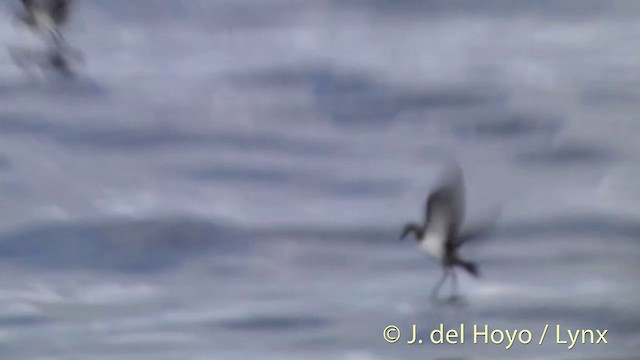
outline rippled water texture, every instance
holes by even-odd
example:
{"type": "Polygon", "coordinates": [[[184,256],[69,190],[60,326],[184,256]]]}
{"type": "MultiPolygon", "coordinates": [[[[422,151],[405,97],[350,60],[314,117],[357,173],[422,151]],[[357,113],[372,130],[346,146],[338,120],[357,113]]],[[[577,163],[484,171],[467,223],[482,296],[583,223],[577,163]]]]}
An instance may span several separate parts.
{"type": "MultiPolygon", "coordinates": [[[[66,36],[87,58],[76,80],[33,81],[17,68],[3,49],[0,55],[0,358],[21,360],[308,359],[637,359],[640,352],[640,189],[640,127],[639,2],[616,0],[511,1],[297,0],[104,0],[78,2],[66,36]],[[469,224],[500,214],[492,237],[463,250],[465,256],[480,263],[481,279],[459,275],[463,303],[434,305],[427,298],[441,271],[410,242],[397,242],[403,223],[420,220],[424,200],[447,159],[457,158],[466,175],[469,224]],[[392,323],[408,330],[413,323],[423,335],[443,322],[449,326],[488,324],[491,328],[531,330],[535,340],[529,345],[454,345],[426,346],[384,343],[381,329],[392,323]],[[608,344],[568,346],[536,342],[545,324],[573,329],[608,329],[608,344]]],[[[10,19],[17,2],[1,0],[0,41],[4,47],[27,42],[10,19]]]]}

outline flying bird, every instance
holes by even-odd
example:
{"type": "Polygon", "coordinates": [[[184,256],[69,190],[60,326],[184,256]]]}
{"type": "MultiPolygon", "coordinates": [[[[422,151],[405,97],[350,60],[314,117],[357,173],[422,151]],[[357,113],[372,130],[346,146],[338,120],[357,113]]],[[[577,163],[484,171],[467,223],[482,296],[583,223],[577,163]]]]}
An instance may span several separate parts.
{"type": "Polygon", "coordinates": [[[457,291],[457,280],[454,268],[460,267],[475,277],[479,276],[479,270],[476,263],[461,258],[458,251],[461,247],[469,241],[480,237],[486,234],[490,228],[486,225],[469,231],[462,231],[465,204],[464,183],[461,169],[457,165],[450,168],[445,177],[428,196],[425,206],[424,220],[422,224],[410,223],[406,224],[399,239],[404,240],[408,235],[413,234],[419,245],[420,249],[438,261],[443,269],[443,275],[433,289],[431,295],[432,300],[436,298],[440,289],[448,277],[452,276],[454,295],[457,291]]]}
{"type": "Polygon", "coordinates": [[[64,40],[60,32],[60,27],[65,24],[68,19],[72,0],[21,0],[24,9],[24,13],[18,15],[18,20],[34,31],[45,31],[49,33],[57,43],[64,40]]]}
{"type": "Polygon", "coordinates": [[[83,58],[82,54],[68,45],[61,32],[61,27],[68,21],[72,0],[21,0],[24,10],[16,15],[17,21],[25,26],[32,31],[39,34],[50,37],[52,43],[48,42],[48,48],[42,59],[33,54],[29,55],[25,55],[21,50],[13,50],[13,56],[21,62],[30,61],[43,66],[48,66],[56,70],[61,74],[69,76],[73,74],[70,60],[77,62],[82,62],[83,58]]]}

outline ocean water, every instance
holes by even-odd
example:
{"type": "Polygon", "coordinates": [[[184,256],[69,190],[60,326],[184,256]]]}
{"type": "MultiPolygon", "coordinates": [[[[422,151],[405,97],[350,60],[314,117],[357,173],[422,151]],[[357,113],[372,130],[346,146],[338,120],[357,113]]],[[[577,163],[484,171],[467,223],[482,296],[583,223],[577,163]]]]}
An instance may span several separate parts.
{"type": "MultiPolygon", "coordinates": [[[[154,360],[255,359],[640,359],[640,123],[639,2],[631,0],[500,1],[303,0],[106,0],[77,3],[65,36],[86,57],[74,81],[31,79],[13,63],[6,50],[0,52],[0,358],[25,360],[150,359],[154,360]],[[464,256],[479,263],[481,278],[458,275],[462,302],[434,303],[427,297],[441,274],[438,265],[417,251],[413,241],[397,241],[404,222],[421,220],[424,199],[447,162],[455,158],[465,172],[468,224],[495,219],[497,228],[490,237],[463,250],[464,256]],[[531,332],[531,344],[473,344],[473,325],[531,332]],[[466,327],[465,344],[407,344],[414,325],[425,341],[432,329],[466,327]],[[566,330],[607,330],[607,344],[558,344],[557,325],[566,341],[566,330]],[[401,329],[401,341],[386,343],[382,330],[391,324],[401,329]],[[545,342],[537,344],[545,325],[550,325],[545,342]]],[[[3,47],[39,45],[15,27],[11,16],[18,2],[0,1],[0,41],[3,47]]]]}

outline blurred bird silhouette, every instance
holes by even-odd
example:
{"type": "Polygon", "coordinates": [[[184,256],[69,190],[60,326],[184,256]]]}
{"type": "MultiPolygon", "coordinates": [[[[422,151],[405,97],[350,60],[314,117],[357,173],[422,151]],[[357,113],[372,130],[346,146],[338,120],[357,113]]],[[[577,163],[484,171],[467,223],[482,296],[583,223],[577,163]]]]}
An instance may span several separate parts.
{"type": "Polygon", "coordinates": [[[23,12],[17,14],[17,20],[34,32],[50,37],[53,42],[53,47],[49,49],[44,61],[54,69],[63,74],[68,75],[72,74],[70,67],[68,56],[72,56],[75,60],[82,61],[82,55],[76,50],[72,50],[67,44],[61,32],[61,27],[68,21],[72,0],[21,0],[23,7],[23,12]]]}
{"type": "Polygon", "coordinates": [[[432,290],[431,298],[435,299],[446,279],[451,275],[454,289],[452,298],[456,298],[457,290],[457,279],[454,269],[459,266],[475,277],[479,277],[479,270],[476,263],[461,258],[458,251],[462,246],[472,240],[478,239],[488,234],[493,227],[487,224],[462,232],[462,224],[464,217],[465,195],[463,178],[461,170],[457,164],[449,168],[444,180],[430,193],[426,201],[423,224],[410,223],[406,224],[399,239],[404,240],[409,234],[413,234],[419,245],[420,249],[440,262],[443,269],[443,275],[432,290]]]}
{"type": "Polygon", "coordinates": [[[59,42],[64,41],[60,31],[60,27],[65,24],[68,19],[72,0],[21,0],[22,4],[24,8],[24,12],[18,15],[18,20],[30,28],[35,31],[44,31],[49,33],[55,41],[59,42]]]}

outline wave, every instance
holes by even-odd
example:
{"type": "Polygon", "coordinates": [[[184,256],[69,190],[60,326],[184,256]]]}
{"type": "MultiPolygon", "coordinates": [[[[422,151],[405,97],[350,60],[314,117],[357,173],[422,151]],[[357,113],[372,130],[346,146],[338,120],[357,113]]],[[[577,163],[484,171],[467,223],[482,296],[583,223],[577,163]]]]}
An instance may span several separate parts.
{"type": "Polygon", "coordinates": [[[242,241],[243,237],[232,230],[211,222],[188,219],[112,220],[41,225],[14,231],[0,235],[0,257],[5,261],[32,266],[61,269],[79,268],[101,270],[114,270],[140,272],[156,271],[178,265],[187,258],[206,253],[214,255],[227,254],[241,249],[246,242],[242,241]]]}

